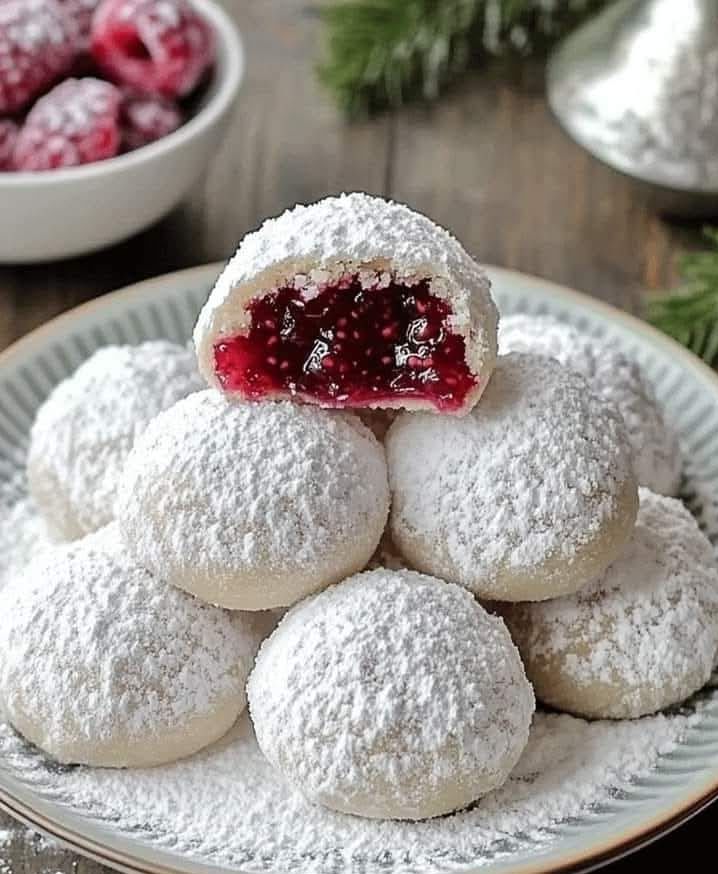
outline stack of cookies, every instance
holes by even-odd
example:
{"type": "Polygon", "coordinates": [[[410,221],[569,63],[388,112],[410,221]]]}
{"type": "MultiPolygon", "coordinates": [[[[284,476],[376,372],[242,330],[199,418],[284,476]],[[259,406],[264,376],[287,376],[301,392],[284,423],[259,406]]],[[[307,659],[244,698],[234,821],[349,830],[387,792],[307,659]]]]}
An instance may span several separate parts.
{"type": "Polygon", "coordinates": [[[591,718],[635,718],[678,703],[707,683],[718,649],[718,573],[710,545],[676,495],[682,475],[679,448],[639,367],[607,344],[547,318],[508,317],[500,329],[488,278],[453,236],[407,207],[359,193],[294,208],[246,237],[218,280],[194,330],[196,356],[165,341],[100,350],[49,396],[35,423],[27,469],[32,493],[55,538],[72,541],[49,550],[0,594],[0,698],[10,721],[22,734],[61,761],[122,767],[162,763],[192,753],[223,735],[248,701],[259,746],[276,769],[306,797],[337,810],[369,817],[421,819],[459,810],[504,783],[526,745],[536,701],[591,718]]]}

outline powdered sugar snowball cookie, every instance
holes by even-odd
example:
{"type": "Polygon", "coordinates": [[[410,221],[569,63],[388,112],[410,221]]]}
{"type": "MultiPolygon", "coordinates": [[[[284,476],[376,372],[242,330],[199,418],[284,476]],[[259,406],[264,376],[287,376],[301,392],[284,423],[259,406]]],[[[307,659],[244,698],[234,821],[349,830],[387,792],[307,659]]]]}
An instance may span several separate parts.
{"type": "Polygon", "coordinates": [[[502,620],[487,613],[470,594],[458,586],[413,572],[381,570],[359,574],[293,607],[260,650],[248,683],[248,700],[258,742],[269,762],[306,797],[333,809],[365,817],[416,820],[442,815],[462,808],[504,783],[527,743],[535,700],[517,651],[502,620]]]}
{"type": "Polygon", "coordinates": [[[554,707],[584,716],[616,719],[641,717],[683,701],[709,681],[718,644],[718,567],[710,543],[682,502],[641,489],[637,525],[627,549],[601,576],[574,595],[538,604],[507,605],[502,610],[524,659],[525,667],[539,698],[554,707]]]}
{"type": "Polygon", "coordinates": [[[8,720],[23,736],[61,762],[110,767],[152,766],[187,756],[218,739],[230,728],[246,704],[245,684],[260,638],[252,620],[205,604],[155,578],[129,560],[120,545],[115,525],[81,540],[52,547],[0,592],[0,697],[8,720]]]}
{"type": "Polygon", "coordinates": [[[574,592],[599,573],[620,553],[631,534],[637,508],[637,490],[624,425],[615,407],[591,392],[584,378],[549,358],[538,356],[514,354],[500,357],[483,399],[471,415],[461,419],[403,413],[392,425],[385,440],[392,497],[390,528],[394,544],[412,567],[464,585],[481,598],[509,601],[540,600],[574,592]]]}
{"type": "Polygon", "coordinates": [[[208,389],[187,398],[156,418],[137,442],[126,466],[118,499],[118,518],[123,538],[139,563],[176,585],[209,602],[236,609],[257,610],[284,606],[364,568],[382,536],[388,513],[389,496],[384,450],[370,431],[353,414],[282,402],[254,404],[208,389]]]}
{"type": "Polygon", "coordinates": [[[200,370],[211,386],[251,399],[290,398],[327,407],[410,408],[462,415],[477,402],[495,366],[497,314],[486,275],[451,234],[405,206],[358,192],[292,208],[245,238],[219,278],[199,318],[194,334],[200,370]]]}
{"type": "Polygon", "coordinates": [[[681,482],[682,460],[676,435],[666,423],[652,387],[643,374],[640,365],[603,341],[585,334],[550,317],[537,317],[525,315],[513,315],[501,319],[499,334],[500,351],[504,354],[511,352],[525,352],[549,356],[583,375],[595,391],[615,403],[623,417],[634,456],[634,467],[639,484],[659,493],[671,496],[678,494],[681,482]]]}
{"type": "Polygon", "coordinates": [[[69,377],[56,386],[39,410],[31,432],[27,466],[30,491],[53,537],[60,540],[71,540],[103,527],[113,519],[115,498],[121,470],[137,436],[157,414],[188,394],[204,387],[191,351],[168,341],[149,341],[136,346],[110,346],[99,349],[69,377]]]}

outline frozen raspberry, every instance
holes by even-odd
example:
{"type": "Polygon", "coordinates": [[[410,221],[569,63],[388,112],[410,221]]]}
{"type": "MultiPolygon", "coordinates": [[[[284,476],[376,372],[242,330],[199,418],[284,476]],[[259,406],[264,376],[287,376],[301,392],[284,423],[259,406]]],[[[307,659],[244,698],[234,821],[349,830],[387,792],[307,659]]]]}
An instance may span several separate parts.
{"type": "Polygon", "coordinates": [[[194,89],[214,59],[214,41],[211,26],[184,0],[102,0],[93,21],[91,46],[94,59],[108,77],[119,83],[147,93],[173,98],[187,95],[194,89]]]}
{"type": "Polygon", "coordinates": [[[0,0],[0,114],[11,114],[22,109],[70,69],[78,50],[76,27],[64,13],[56,0],[0,0]]]}
{"type": "Polygon", "coordinates": [[[179,127],[183,119],[179,107],[173,102],[160,97],[149,95],[127,94],[124,99],[121,113],[122,145],[125,150],[132,150],[162,138],[179,127]]]}
{"type": "Polygon", "coordinates": [[[28,115],[19,133],[15,149],[14,163],[17,170],[46,170],[83,164],[110,158],[118,153],[120,144],[119,116],[121,96],[117,88],[109,83],[91,78],[67,79],[38,101],[28,115]]]}
{"type": "Polygon", "coordinates": [[[56,0],[59,4],[74,23],[78,33],[78,43],[80,51],[85,52],[89,52],[90,46],[90,39],[92,20],[95,10],[99,4],[100,0],[56,0]]]}
{"type": "Polygon", "coordinates": [[[13,164],[13,153],[18,131],[18,127],[16,123],[9,119],[0,119],[0,171],[6,171],[14,169],[13,164]]]}

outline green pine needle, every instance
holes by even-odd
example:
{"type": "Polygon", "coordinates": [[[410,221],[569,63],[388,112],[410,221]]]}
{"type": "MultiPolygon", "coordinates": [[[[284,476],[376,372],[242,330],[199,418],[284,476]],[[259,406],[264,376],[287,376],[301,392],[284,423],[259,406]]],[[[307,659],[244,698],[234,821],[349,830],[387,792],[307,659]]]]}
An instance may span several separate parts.
{"type": "Polygon", "coordinates": [[[322,16],[328,29],[328,59],[319,71],[320,79],[333,93],[342,109],[351,115],[399,104],[411,94],[430,99],[437,97],[446,79],[465,68],[470,53],[469,32],[484,2],[479,0],[358,0],[355,2],[339,2],[322,9],[322,16]]]}
{"type": "Polygon", "coordinates": [[[353,116],[400,104],[412,98],[434,99],[470,65],[489,55],[511,53],[525,55],[544,50],[571,27],[606,4],[607,0],[472,0],[333,0],[319,10],[326,27],[326,59],[319,69],[320,79],[333,94],[339,105],[348,115],[353,116]]]}
{"type": "Polygon", "coordinates": [[[677,292],[650,302],[647,311],[647,318],[653,325],[674,338],[712,366],[718,366],[718,228],[705,230],[705,235],[711,244],[711,248],[705,251],[684,254],[681,259],[680,266],[683,283],[677,292]]]}

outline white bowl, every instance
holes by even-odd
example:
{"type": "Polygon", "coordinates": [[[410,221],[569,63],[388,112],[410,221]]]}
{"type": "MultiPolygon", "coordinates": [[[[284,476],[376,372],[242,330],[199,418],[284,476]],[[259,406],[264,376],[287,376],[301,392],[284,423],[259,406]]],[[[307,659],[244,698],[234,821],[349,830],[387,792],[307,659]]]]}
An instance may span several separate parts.
{"type": "Polygon", "coordinates": [[[41,172],[0,172],[0,263],[29,263],[80,255],[108,246],[144,229],[172,210],[200,176],[217,148],[231,116],[244,73],[244,52],[237,28],[224,10],[210,0],[192,0],[198,9],[209,21],[217,34],[217,57],[211,83],[196,113],[176,131],[156,142],[118,157],[82,166],[41,172]]]}

